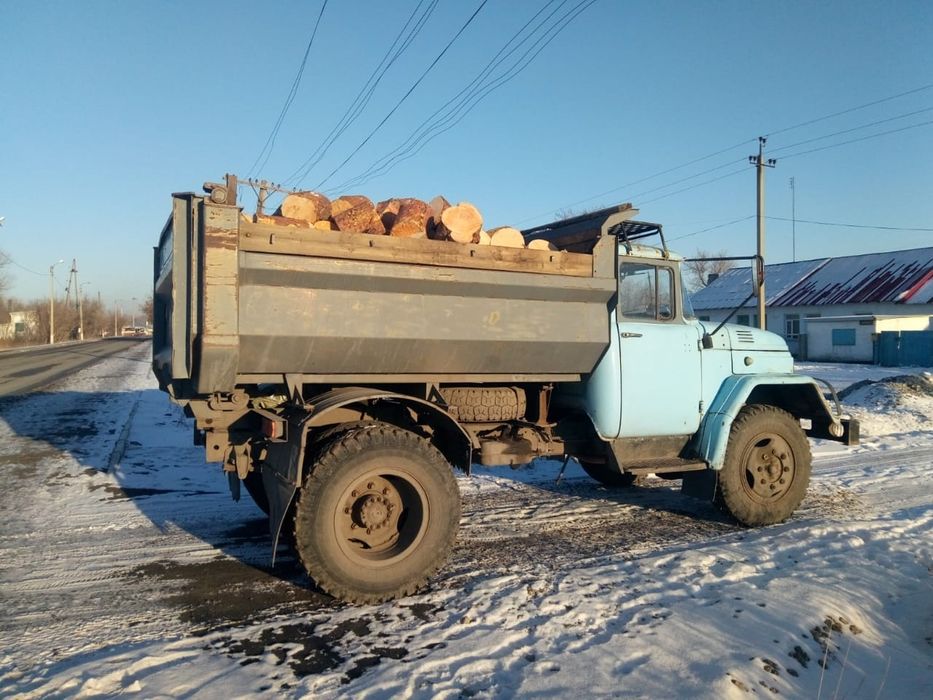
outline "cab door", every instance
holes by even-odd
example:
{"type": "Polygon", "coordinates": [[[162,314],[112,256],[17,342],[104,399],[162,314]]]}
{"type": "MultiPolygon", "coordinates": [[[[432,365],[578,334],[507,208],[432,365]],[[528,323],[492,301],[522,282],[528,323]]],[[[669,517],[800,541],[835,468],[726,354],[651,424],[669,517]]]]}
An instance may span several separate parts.
{"type": "Polygon", "coordinates": [[[699,327],[685,318],[676,266],[663,260],[627,260],[620,255],[617,319],[621,369],[621,437],[690,435],[696,431],[699,425],[702,382],[699,327]]]}

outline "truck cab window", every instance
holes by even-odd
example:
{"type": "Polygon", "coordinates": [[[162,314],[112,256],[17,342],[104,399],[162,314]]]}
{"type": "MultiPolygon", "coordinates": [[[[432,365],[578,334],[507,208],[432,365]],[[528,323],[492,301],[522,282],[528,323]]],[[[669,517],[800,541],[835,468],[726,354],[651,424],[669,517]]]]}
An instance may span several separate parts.
{"type": "Polygon", "coordinates": [[[674,318],[673,277],[670,269],[641,263],[621,262],[619,270],[619,310],[625,318],[658,321],[668,321],[674,318]]]}

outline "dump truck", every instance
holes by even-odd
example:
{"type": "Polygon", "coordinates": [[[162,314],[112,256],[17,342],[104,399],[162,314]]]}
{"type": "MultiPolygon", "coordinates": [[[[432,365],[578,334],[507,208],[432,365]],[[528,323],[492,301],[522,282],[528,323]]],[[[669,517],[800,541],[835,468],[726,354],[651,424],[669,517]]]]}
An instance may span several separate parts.
{"type": "MultiPolygon", "coordinates": [[[[831,387],[796,373],[784,339],[756,328],[698,321],[681,277],[682,258],[667,248],[661,225],[638,220],[636,209],[624,204],[522,231],[526,239],[547,239],[555,250],[520,249],[287,227],[255,222],[237,205],[235,179],[222,182],[205,184],[203,193],[174,193],[170,215],[154,251],[153,369],[161,389],[194,420],[194,441],[226,471],[235,500],[242,486],[268,515],[274,554],[281,538],[290,542],[315,585],[338,599],[362,604],[413,594],[443,565],[455,543],[461,512],[456,469],[468,475],[475,465],[524,465],[543,457],[577,460],[589,476],[609,488],[627,488],[642,474],[680,480],[685,494],[710,500],[746,527],[767,525],[788,519],[805,496],[812,466],[808,437],[855,444],[859,424],[842,413],[831,387]]],[[[761,259],[750,262],[760,274],[761,259]]]]}

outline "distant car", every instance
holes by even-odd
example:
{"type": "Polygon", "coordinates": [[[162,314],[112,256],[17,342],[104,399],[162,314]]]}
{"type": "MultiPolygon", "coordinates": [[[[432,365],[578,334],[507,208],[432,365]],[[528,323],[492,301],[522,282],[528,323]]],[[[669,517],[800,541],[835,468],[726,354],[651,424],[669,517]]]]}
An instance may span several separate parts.
{"type": "Polygon", "coordinates": [[[151,334],[149,330],[145,327],[131,326],[124,326],[121,331],[121,336],[126,337],[138,337],[147,336],[151,334]]]}

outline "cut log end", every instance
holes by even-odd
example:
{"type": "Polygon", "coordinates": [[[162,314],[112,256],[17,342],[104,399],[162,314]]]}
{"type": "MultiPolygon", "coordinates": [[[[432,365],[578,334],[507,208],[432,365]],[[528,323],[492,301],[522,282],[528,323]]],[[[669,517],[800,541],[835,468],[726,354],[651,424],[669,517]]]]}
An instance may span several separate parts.
{"type": "Polygon", "coordinates": [[[295,192],[287,195],[273,215],[294,219],[304,220],[310,224],[316,221],[327,219],[332,215],[331,202],[325,195],[314,192],[295,192]]]}
{"type": "Polygon", "coordinates": [[[533,239],[527,243],[527,248],[533,250],[555,251],[560,250],[554,244],[549,241],[542,239],[533,239]]]}
{"type": "Polygon", "coordinates": [[[519,230],[512,227],[504,226],[489,231],[491,245],[495,246],[515,248],[525,248],[525,243],[524,238],[522,234],[519,230]]]}

